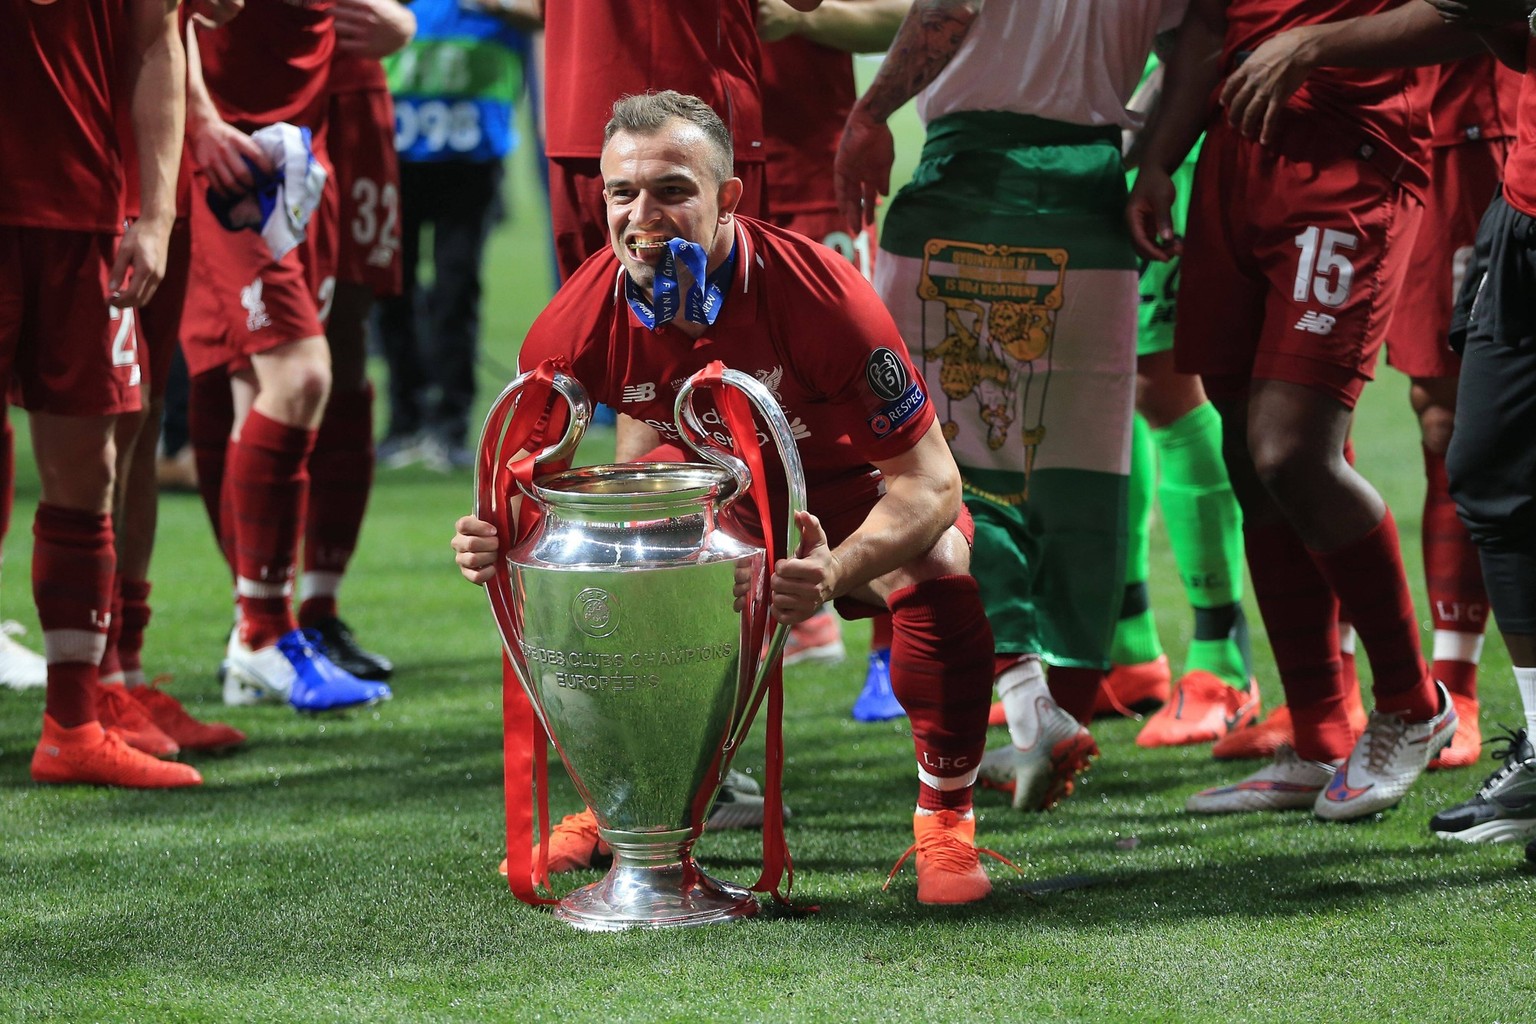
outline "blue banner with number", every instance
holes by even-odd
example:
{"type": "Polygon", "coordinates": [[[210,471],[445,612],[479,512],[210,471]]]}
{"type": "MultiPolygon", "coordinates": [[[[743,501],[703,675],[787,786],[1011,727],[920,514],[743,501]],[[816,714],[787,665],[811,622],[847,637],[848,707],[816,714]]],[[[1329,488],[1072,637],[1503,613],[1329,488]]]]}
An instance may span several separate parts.
{"type": "Polygon", "coordinates": [[[476,0],[415,0],[411,7],[417,18],[417,34],[409,46],[384,61],[396,110],[396,147],[401,160],[411,162],[451,161],[486,162],[503,158],[516,143],[512,122],[513,103],[522,93],[527,37],[484,10],[476,0]]]}

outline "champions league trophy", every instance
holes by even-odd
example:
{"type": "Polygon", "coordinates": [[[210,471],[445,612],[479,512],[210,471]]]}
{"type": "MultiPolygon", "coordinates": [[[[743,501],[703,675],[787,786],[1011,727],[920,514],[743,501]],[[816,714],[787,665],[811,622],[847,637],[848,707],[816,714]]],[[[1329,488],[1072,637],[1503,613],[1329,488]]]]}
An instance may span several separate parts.
{"type": "MultiPolygon", "coordinates": [[[[536,524],[511,550],[489,590],[497,624],[516,676],[614,856],[604,879],[565,895],[553,913],[578,929],[595,931],[696,925],[751,917],[759,907],[749,890],[705,876],[690,854],[783,646],[786,629],[778,624],[761,659],[760,640],[770,623],[765,549],[730,533],[719,514],[763,483],[702,424],[691,402],[703,370],[680,388],[674,411],[682,438],[704,463],[642,463],[585,467],[545,475],[520,489],[541,513],[536,524]],[[732,608],[739,567],[751,575],[743,611],[732,608]]],[[[794,513],[806,503],[803,472],[789,423],[767,389],[745,373],[724,369],[718,383],[742,391],[768,427],[788,475],[790,543],[795,544],[794,513]]],[[[538,462],[562,458],[574,451],[589,418],[590,405],[578,382],[557,371],[553,387],[572,408],[565,438],[538,455],[538,462]]],[[[495,428],[532,374],[524,374],[506,388],[493,409],[480,447],[499,444],[495,428]]],[[[505,459],[489,481],[476,481],[480,500],[512,493],[505,459]]]]}

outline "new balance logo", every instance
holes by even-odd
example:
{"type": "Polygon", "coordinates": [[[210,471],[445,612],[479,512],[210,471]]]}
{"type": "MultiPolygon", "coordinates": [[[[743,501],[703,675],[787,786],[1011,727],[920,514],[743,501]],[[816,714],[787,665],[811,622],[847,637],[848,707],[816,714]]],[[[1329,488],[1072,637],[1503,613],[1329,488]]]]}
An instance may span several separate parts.
{"type": "Polygon", "coordinates": [[[799,417],[794,417],[790,425],[791,433],[795,440],[804,440],[810,437],[811,433],[809,429],[799,417]]]}
{"type": "Polygon", "coordinates": [[[247,330],[254,332],[270,325],[272,321],[266,310],[262,296],[263,282],[259,277],[241,290],[241,304],[247,312],[247,330]]]}
{"type": "Polygon", "coordinates": [[[1336,323],[1336,317],[1308,310],[1298,321],[1294,326],[1294,329],[1320,335],[1329,335],[1336,323]]]}
{"type": "Polygon", "coordinates": [[[625,403],[635,403],[653,401],[656,397],[656,385],[650,382],[641,384],[624,386],[621,400],[625,403]]]}

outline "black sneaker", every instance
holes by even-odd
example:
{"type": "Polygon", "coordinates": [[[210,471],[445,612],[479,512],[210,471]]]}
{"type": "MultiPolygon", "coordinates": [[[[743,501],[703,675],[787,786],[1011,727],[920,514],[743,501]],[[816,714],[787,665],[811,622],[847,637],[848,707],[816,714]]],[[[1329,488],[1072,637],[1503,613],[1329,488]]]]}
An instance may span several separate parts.
{"type": "Polygon", "coordinates": [[[1525,853],[1527,862],[1536,867],[1536,838],[1526,845],[1525,853]]]}
{"type": "Polygon", "coordinates": [[[323,653],[337,666],[359,679],[379,681],[389,679],[393,670],[393,664],[388,658],[361,648],[357,643],[349,627],[339,617],[330,617],[305,628],[314,630],[320,638],[323,653]]]}
{"type": "Polygon", "coordinates": [[[1536,835],[1536,753],[1525,730],[1521,729],[1504,735],[1505,747],[1492,751],[1494,759],[1503,761],[1502,767],[1489,776],[1470,800],[1440,812],[1431,819],[1430,826],[1438,837],[1469,842],[1492,842],[1524,839],[1536,835]]]}

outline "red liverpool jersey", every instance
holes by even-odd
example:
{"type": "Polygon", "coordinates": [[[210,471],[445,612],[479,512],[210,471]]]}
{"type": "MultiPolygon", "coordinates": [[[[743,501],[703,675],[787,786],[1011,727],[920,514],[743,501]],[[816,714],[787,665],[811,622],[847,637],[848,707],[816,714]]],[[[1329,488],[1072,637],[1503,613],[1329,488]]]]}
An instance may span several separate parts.
{"type": "Polygon", "coordinates": [[[123,78],[120,49],[129,34],[124,0],[71,0],[44,5],[27,0],[0,0],[0,111],[0,224],[114,234],[122,229],[124,179],[114,116],[123,78]]]}
{"type": "Polygon", "coordinates": [[[328,88],[331,95],[353,92],[382,91],[389,89],[382,63],[377,59],[341,53],[338,49],[333,55],[329,76],[328,88]]]}
{"type": "MultiPolygon", "coordinates": [[[[935,418],[923,379],[908,359],[906,345],[875,291],[844,258],[816,242],[748,218],[739,218],[733,279],[717,321],[696,341],[669,323],[655,332],[642,325],[626,303],[621,265],[609,249],[593,256],[565,283],[528,332],[518,360],[525,371],[550,356],[564,356],[592,398],[648,424],[670,441],[677,440],[672,408],[680,385],[714,359],[755,377],[772,392],[790,422],[804,464],[812,512],[830,514],[876,498],[880,482],[870,463],[894,457],[914,447],[935,418]]],[[[764,444],[772,493],[783,495],[783,472],[770,443],[764,444]]],[[[723,435],[727,432],[703,399],[698,406],[706,425],[723,435]]]]}
{"type": "Polygon", "coordinates": [[[1536,217],[1536,39],[1532,39],[1527,48],[1527,66],[1519,96],[1517,129],[1515,141],[1505,166],[1504,195],[1510,204],[1528,216],[1536,217]]]}
{"type": "MultiPolygon", "coordinates": [[[[1428,109],[1435,73],[1418,69],[1364,69],[1322,68],[1315,71],[1287,103],[1286,115],[1308,119],[1316,131],[1346,138],[1361,135],[1362,155],[1371,155],[1376,166],[1390,169],[1395,179],[1417,192],[1426,184],[1430,124],[1428,109]]],[[[1222,66],[1230,71],[1267,39],[1295,26],[1320,24],[1379,13],[1415,0],[1234,0],[1229,4],[1222,66]]]]}
{"type": "Polygon", "coordinates": [[[760,46],[755,27],[755,1],[743,0],[560,0],[545,5],[547,154],[556,158],[595,158],[601,155],[603,129],[610,117],[613,102],[622,96],[670,89],[700,97],[716,111],[733,133],[736,161],[763,161],[763,133],[759,81],[760,46]]]}
{"type": "Polygon", "coordinates": [[[1437,147],[1473,141],[1513,137],[1515,133],[1518,98],[1522,76],[1503,65],[1491,54],[1483,53],[1441,67],[1439,82],[1435,88],[1431,106],[1433,130],[1432,145],[1437,147]]]}
{"type": "Polygon", "coordinates": [[[327,79],[335,43],[331,0],[249,0],[237,19],[216,30],[199,29],[197,37],[205,82],[221,117],[246,133],[283,120],[318,131],[323,127],[327,79]]]}
{"type": "Polygon", "coordinates": [[[832,211],[836,209],[832,170],[843,127],[856,99],[852,55],[795,36],[763,46],[762,89],[768,195],[768,207],[773,215],[832,211]]]}

